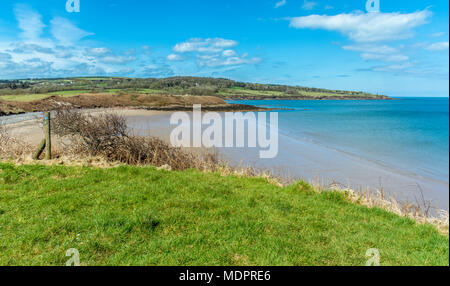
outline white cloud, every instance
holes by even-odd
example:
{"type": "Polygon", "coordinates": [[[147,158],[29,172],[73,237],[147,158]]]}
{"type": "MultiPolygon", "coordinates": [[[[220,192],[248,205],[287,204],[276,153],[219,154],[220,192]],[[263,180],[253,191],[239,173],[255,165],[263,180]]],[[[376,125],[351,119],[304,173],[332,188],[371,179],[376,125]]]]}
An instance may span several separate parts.
{"type": "Polygon", "coordinates": [[[208,68],[218,70],[222,67],[230,70],[246,64],[255,64],[261,61],[261,58],[249,57],[245,54],[239,55],[233,48],[239,45],[237,41],[220,38],[195,38],[178,44],[173,48],[174,52],[165,58],[149,58],[150,48],[142,45],[139,50],[131,49],[124,52],[120,52],[101,45],[95,46],[86,41],[81,41],[86,37],[94,34],[84,30],[65,18],[57,17],[45,22],[40,14],[27,7],[18,5],[15,10],[18,25],[22,32],[14,41],[0,41],[0,78],[59,77],[91,75],[103,75],[126,76],[131,74],[146,77],[156,77],[171,76],[175,74],[168,61],[187,60],[192,59],[183,69],[205,67],[204,73],[212,72],[208,68]],[[130,63],[139,59],[139,64],[130,63]],[[44,31],[46,24],[51,28],[44,31]]]}
{"type": "Polygon", "coordinates": [[[164,64],[160,65],[155,64],[151,64],[144,67],[144,69],[142,75],[146,77],[160,78],[163,77],[169,77],[174,75],[174,73],[170,66],[164,64]]]}
{"type": "Polygon", "coordinates": [[[376,60],[386,62],[400,62],[409,60],[408,56],[404,55],[396,48],[386,45],[362,44],[364,45],[351,45],[343,46],[343,49],[346,50],[362,52],[361,58],[365,60],[376,60]]]}
{"type": "Polygon", "coordinates": [[[301,17],[290,18],[290,26],[299,29],[321,29],[339,32],[357,42],[372,42],[394,40],[409,38],[413,34],[412,29],[426,23],[431,14],[428,10],[425,10],[407,14],[395,13],[360,13],[340,14],[332,16],[324,15],[313,15],[301,17]]]}
{"type": "Polygon", "coordinates": [[[51,25],[51,32],[54,38],[58,40],[62,45],[71,45],[77,42],[83,38],[88,36],[93,35],[93,33],[87,32],[77,27],[68,20],[64,18],[60,17],[56,17],[50,21],[51,25]]]}
{"type": "Polygon", "coordinates": [[[429,46],[425,48],[430,51],[439,51],[448,50],[449,48],[449,42],[437,42],[439,43],[435,43],[430,45],[429,46]]]}
{"type": "Polygon", "coordinates": [[[363,53],[362,55],[361,53],[361,58],[365,60],[378,60],[386,62],[400,62],[409,60],[409,57],[404,55],[398,54],[393,55],[377,54],[367,53],[363,53]]]}
{"type": "Polygon", "coordinates": [[[275,4],[275,8],[278,8],[287,4],[287,1],[286,0],[282,0],[280,1],[275,4]]]}
{"type": "Polygon", "coordinates": [[[135,60],[136,60],[136,58],[132,56],[126,56],[128,57],[117,55],[107,55],[109,56],[102,57],[98,59],[101,62],[111,64],[122,64],[131,62],[135,60]]]}
{"type": "Polygon", "coordinates": [[[233,50],[225,50],[222,52],[222,56],[225,57],[230,57],[237,56],[237,53],[233,50]]]}
{"type": "Polygon", "coordinates": [[[398,50],[397,49],[387,45],[381,45],[365,44],[363,45],[349,45],[343,46],[343,49],[346,50],[356,51],[363,52],[371,53],[384,54],[390,54],[398,52],[398,50]]]}
{"type": "Polygon", "coordinates": [[[109,54],[113,53],[112,52],[109,48],[101,47],[99,48],[91,48],[87,49],[87,53],[91,55],[98,56],[103,56],[109,54]]]}
{"type": "Polygon", "coordinates": [[[260,58],[252,58],[246,59],[247,55],[245,54],[241,56],[236,56],[226,57],[224,58],[217,55],[197,55],[197,62],[200,67],[206,67],[213,68],[231,66],[235,66],[247,64],[256,64],[262,61],[261,60],[260,58]]]}
{"type": "Polygon", "coordinates": [[[183,60],[183,57],[179,56],[181,55],[175,54],[171,54],[167,56],[167,60],[170,61],[179,61],[183,60]]]}
{"type": "Polygon", "coordinates": [[[302,9],[305,10],[313,10],[317,5],[317,3],[316,2],[304,0],[304,2],[302,6],[302,9]]]}
{"type": "Polygon", "coordinates": [[[206,39],[198,38],[194,38],[182,43],[176,44],[173,50],[178,53],[197,52],[205,53],[206,52],[214,53],[222,51],[224,49],[233,47],[239,44],[236,41],[219,38],[210,38],[206,39]]]}
{"type": "Polygon", "coordinates": [[[22,31],[21,35],[25,40],[29,40],[33,41],[39,39],[45,26],[41,19],[41,15],[30,9],[28,6],[19,4],[20,5],[16,5],[14,10],[16,18],[18,22],[19,27],[22,31]]]}
{"type": "Polygon", "coordinates": [[[402,64],[396,64],[384,66],[376,67],[372,68],[373,71],[383,72],[392,71],[396,72],[401,71],[412,67],[414,66],[410,63],[404,63],[402,64]]]}
{"type": "Polygon", "coordinates": [[[25,53],[23,54],[30,53],[35,53],[33,52],[39,53],[52,54],[53,52],[53,50],[51,48],[42,46],[37,44],[29,43],[19,43],[11,50],[9,51],[16,53],[25,53]]]}
{"type": "Polygon", "coordinates": [[[127,69],[126,64],[135,59],[130,53],[116,54],[107,47],[89,47],[82,44],[78,40],[92,34],[81,30],[65,18],[54,18],[51,22],[51,32],[49,36],[42,36],[45,25],[40,14],[26,6],[17,5],[14,10],[18,25],[23,32],[16,41],[0,42],[0,78],[50,77],[77,76],[82,75],[98,75],[113,74],[127,69]]]}
{"type": "MultiPolygon", "coordinates": [[[[247,53],[242,54],[241,56],[235,51],[230,49],[238,45],[237,41],[220,38],[209,38],[205,39],[199,38],[194,38],[185,42],[177,44],[173,47],[174,52],[183,54],[184,53],[191,53],[195,54],[196,62],[198,67],[202,68],[206,67],[209,68],[236,67],[242,65],[259,63],[262,59],[254,57],[249,59],[247,53]]],[[[172,61],[186,58],[181,58],[179,54],[172,54],[167,57],[167,60],[172,61]]]]}

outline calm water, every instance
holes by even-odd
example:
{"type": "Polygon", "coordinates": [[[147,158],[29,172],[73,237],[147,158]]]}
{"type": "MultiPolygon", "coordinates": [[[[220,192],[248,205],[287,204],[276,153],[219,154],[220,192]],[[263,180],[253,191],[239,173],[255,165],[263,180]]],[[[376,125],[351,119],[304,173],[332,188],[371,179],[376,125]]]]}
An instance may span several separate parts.
{"type": "Polygon", "coordinates": [[[231,103],[241,103],[266,107],[285,108],[294,109],[291,111],[280,111],[279,118],[280,133],[289,137],[306,140],[363,158],[394,169],[437,180],[448,184],[449,180],[449,98],[402,98],[394,101],[293,101],[277,100],[263,101],[259,100],[229,101],[231,103]]]}

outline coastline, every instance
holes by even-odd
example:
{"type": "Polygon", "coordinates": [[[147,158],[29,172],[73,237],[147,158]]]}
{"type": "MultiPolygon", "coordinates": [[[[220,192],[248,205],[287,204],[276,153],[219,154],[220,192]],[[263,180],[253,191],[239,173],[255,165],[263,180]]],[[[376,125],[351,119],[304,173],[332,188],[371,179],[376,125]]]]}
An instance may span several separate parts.
{"type": "MultiPolygon", "coordinates": [[[[356,190],[365,190],[369,189],[374,192],[382,188],[384,193],[389,196],[394,196],[397,200],[407,202],[414,202],[423,195],[427,201],[433,201],[433,207],[448,210],[448,183],[438,181],[375,162],[363,157],[299,138],[294,138],[280,132],[279,154],[275,160],[260,160],[258,154],[259,150],[252,148],[221,148],[217,149],[221,157],[235,166],[248,166],[259,169],[265,169],[270,171],[274,174],[292,180],[301,179],[314,184],[319,184],[324,186],[335,185],[356,190]]],[[[95,113],[112,112],[124,116],[133,132],[145,136],[156,136],[168,142],[172,128],[169,123],[172,112],[123,108],[114,108],[112,109],[95,109],[85,110],[85,112],[95,113]]],[[[6,124],[12,136],[24,140],[31,145],[37,145],[42,138],[42,131],[38,118],[6,124]]],[[[36,113],[31,116],[38,116],[36,113]]]]}
{"type": "MultiPolygon", "coordinates": [[[[254,148],[218,148],[217,150],[225,160],[236,166],[250,167],[268,170],[275,174],[290,180],[301,179],[316,184],[327,185],[338,185],[343,188],[350,188],[356,190],[370,190],[374,192],[381,191],[388,196],[394,196],[398,201],[416,203],[424,194],[425,200],[430,201],[434,208],[448,210],[448,192],[449,184],[444,182],[423,176],[385,164],[371,160],[362,156],[327,146],[308,140],[300,138],[294,138],[285,134],[280,129],[279,153],[276,159],[268,160],[259,159],[259,150],[254,148]]],[[[170,113],[153,116],[151,121],[141,116],[128,117],[127,121],[138,134],[157,136],[168,142],[171,128],[169,124],[170,113]]]]}
{"type": "Polygon", "coordinates": [[[256,96],[242,95],[238,95],[234,96],[219,97],[225,100],[231,100],[229,101],[238,100],[397,100],[391,97],[385,96],[375,96],[371,97],[357,96],[326,96],[322,97],[312,96],[268,96],[254,95],[256,96]]]}
{"type": "Polygon", "coordinates": [[[209,111],[232,112],[239,111],[243,112],[252,111],[269,111],[274,110],[253,105],[239,104],[237,103],[231,104],[227,101],[248,100],[296,100],[300,101],[313,100],[317,101],[330,100],[396,100],[384,95],[349,95],[345,94],[320,96],[320,95],[313,96],[301,94],[295,95],[275,95],[253,94],[237,94],[193,95],[148,94],[138,93],[82,93],[74,96],[53,95],[47,96],[40,99],[30,100],[26,100],[27,95],[17,96],[16,101],[12,100],[4,100],[0,95],[0,117],[19,114],[23,114],[31,112],[40,112],[62,108],[85,109],[110,108],[118,108],[139,109],[163,111],[187,111],[192,110],[193,104],[201,104],[204,111],[209,111]]]}

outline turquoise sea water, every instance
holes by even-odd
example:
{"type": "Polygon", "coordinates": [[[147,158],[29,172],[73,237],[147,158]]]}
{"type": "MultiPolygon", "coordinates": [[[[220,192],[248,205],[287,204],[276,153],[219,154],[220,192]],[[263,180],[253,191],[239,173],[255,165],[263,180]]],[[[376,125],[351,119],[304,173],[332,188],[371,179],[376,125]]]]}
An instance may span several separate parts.
{"type": "Polygon", "coordinates": [[[447,183],[449,182],[449,98],[400,98],[396,100],[380,101],[376,100],[362,101],[327,101],[261,100],[249,100],[229,101],[229,103],[238,103],[268,107],[293,109],[279,112],[279,128],[281,134],[296,139],[309,140],[325,146],[357,156],[395,169],[447,183]]]}

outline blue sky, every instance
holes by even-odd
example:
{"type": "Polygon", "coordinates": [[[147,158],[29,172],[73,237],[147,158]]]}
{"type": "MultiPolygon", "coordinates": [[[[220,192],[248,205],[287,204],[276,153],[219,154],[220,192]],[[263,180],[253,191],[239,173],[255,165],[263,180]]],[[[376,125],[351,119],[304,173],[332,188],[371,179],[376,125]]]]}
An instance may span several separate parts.
{"type": "Polygon", "coordinates": [[[366,12],[366,0],[220,0],[183,0],[148,1],[136,0],[80,0],[80,13],[66,12],[66,0],[1,0],[0,5],[0,78],[56,77],[105,75],[139,77],[165,77],[179,75],[223,77],[242,81],[287,84],[336,89],[360,90],[396,96],[449,96],[449,4],[447,0],[380,0],[380,13],[366,12]]]}

